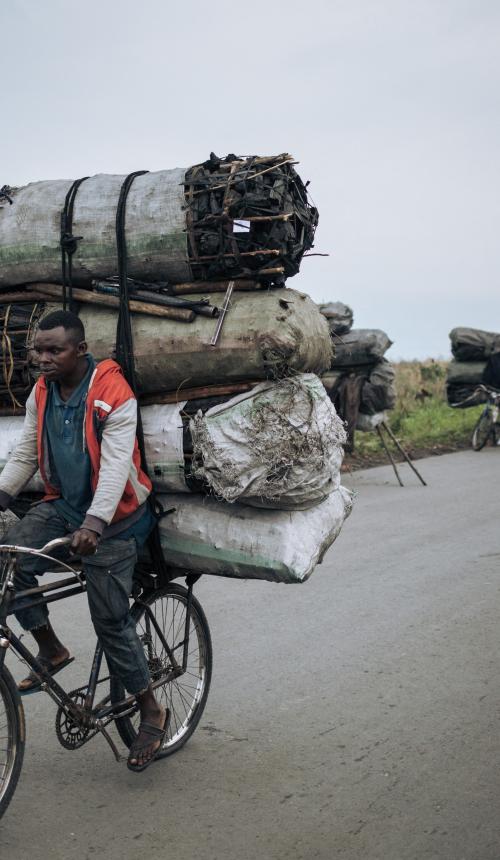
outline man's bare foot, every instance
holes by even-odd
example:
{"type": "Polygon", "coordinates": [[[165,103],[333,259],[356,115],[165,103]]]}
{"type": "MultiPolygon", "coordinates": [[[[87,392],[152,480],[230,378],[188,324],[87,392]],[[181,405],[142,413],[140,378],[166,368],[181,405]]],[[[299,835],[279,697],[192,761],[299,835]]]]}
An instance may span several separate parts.
{"type": "Polygon", "coordinates": [[[151,688],[150,686],[145,692],[137,696],[140,707],[141,719],[138,735],[131,746],[127,765],[134,770],[143,770],[154,758],[163,743],[168,715],[167,710],[158,703],[151,688]]]}

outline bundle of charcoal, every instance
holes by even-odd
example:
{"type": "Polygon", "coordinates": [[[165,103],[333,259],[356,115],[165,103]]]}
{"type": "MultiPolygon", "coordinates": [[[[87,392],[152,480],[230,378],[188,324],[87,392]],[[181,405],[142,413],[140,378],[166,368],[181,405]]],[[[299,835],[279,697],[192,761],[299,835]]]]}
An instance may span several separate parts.
{"type": "MultiPolygon", "coordinates": [[[[317,217],[289,156],[261,159],[215,159],[188,170],[136,176],[127,199],[126,224],[128,279],[125,283],[119,233],[115,233],[116,206],[124,177],[96,176],[73,187],[71,214],[64,204],[70,183],[39,183],[13,191],[0,216],[0,308],[37,308],[31,324],[23,329],[13,372],[24,372],[16,403],[0,395],[0,470],[17,443],[23,426],[20,412],[37,371],[30,348],[39,318],[67,302],[84,323],[90,351],[97,361],[116,356],[117,320],[124,282],[128,293],[138,395],[142,414],[146,455],[154,487],[167,507],[175,506],[177,512],[160,523],[169,563],[174,568],[287,582],[305,581],[337,535],[351,508],[350,494],[339,485],[345,430],[318,376],[331,366],[332,345],[328,323],[308,296],[284,287],[285,278],[296,273],[304,252],[312,245],[317,217]],[[63,208],[63,250],[71,240],[72,282],[60,272],[61,237],[56,230],[63,208]],[[16,235],[14,209],[24,213],[16,235]],[[40,243],[40,248],[28,249],[28,236],[40,243]]],[[[34,494],[42,488],[37,475],[27,489],[34,494]]]]}
{"type": "MultiPolygon", "coordinates": [[[[294,168],[295,162],[291,155],[242,158],[230,155],[222,159],[212,155],[208,161],[193,167],[137,174],[128,191],[126,217],[128,271],[131,278],[148,282],[165,281],[171,284],[229,278],[257,278],[265,284],[282,284],[285,278],[297,274],[303,256],[313,245],[318,213],[308,200],[306,187],[294,168]]],[[[6,202],[0,209],[0,289],[35,282],[61,283],[61,237],[71,255],[73,283],[78,286],[89,286],[92,280],[105,278],[118,270],[115,230],[116,214],[125,176],[100,174],[80,181],[62,180],[35,182],[24,187],[7,189],[6,202]]]]}
{"type": "Polygon", "coordinates": [[[396,401],[394,368],[384,357],[392,342],[386,333],[380,330],[362,329],[352,329],[353,317],[352,309],[340,302],[319,305],[321,313],[327,318],[334,348],[334,354],[330,370],[322,376],[322,381],[339,414],[346,423],[348,436],[347,449],[354,450],[354,430],[373,431],[384,419],[386,410],[392,409],[396,401]]]}
{"type": "Polygon", "coordinates": [[[453,358],[448,367],[446,392],[448,403],[452,405],[458,405],[466,401],[471,401],[469,405],[474,405],[473,395],[478,385],[484,383],[500,389],[500,380],[497,368],[500,351],[500,334],[466,327],[456,327],[450,333],[451,349],[453,358]]]}
{"type": "Polygon", "coordinates": [[[340,335],[345,334],[351,330],[353,323],[353,311],[349,306],[341,302],[332,302],[319,305],[320,312],[326,317],[330,331],[334,335],[340,335]]]}
{"type": "Polygon", "coordinates": [[[30,341],[43,311],[44,305],[32,302],[13,304],[0,304],[0,324],[2,335],[2,359],[0,371],[0,408],[14,409],[23,407],[28,393],[34,383],[30,373],[26,344],[30,341]]]}

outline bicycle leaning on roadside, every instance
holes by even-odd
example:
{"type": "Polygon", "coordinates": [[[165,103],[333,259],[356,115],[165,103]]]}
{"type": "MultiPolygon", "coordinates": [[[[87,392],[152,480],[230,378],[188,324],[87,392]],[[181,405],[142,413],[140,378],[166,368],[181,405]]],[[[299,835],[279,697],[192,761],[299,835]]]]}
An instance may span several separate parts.
{"type": "MultiPolygon", "coordinates": [[[[122,740],[129,748],[137,734],[139,715],[138,705],[134,696],[128,696],[118,678],[102,674],[103,651],[97,641],[88,683],[67,693],[28,649],[8,625],[8,617],[16,610],[16,602],[23,598],[23,607],[46,604],[83,593],[86,589],[84,576],[77,568],[53,557],[51,553],[70,546],[71,536],[53,540],[39,550],[20,546],[0,545],[0,818],[5,811],[14,793],[22,767],[25,742],[25,721],[22,701],[13,678],[5,663],[6,654],[10,650],[35,673],[42,686],[57,705],[55,727],[58,740],[67,750],[76,750],[100,733],[106,740],[118,762],[122,757],[107,729],[113,721],[122,740]],[[65,572],[71,576],[16,593],[14,589],[14,574],[17,557],[25,553],[44,558],[57,568],[46,573],[65,572]],[[102,698],[95,701],[98,687],[110,682],[102,698]]],[[[186,574],[186,587],[172,582],[161,586],[148,563],[139,563],[136,568],[132,612],[147,659],[153,686],[162,704],[170,709],[171,719],[159,758],[168,756],[182,747],[195,730],[205,706],[210,686],[212,666],[212,649],[209,627],[201,605],[192,592],[200,574],[186,574]]]]}
{"type": "Polygon", "coordinates": [[[478,398],[482,397],[485,402],[484,408],[473,430],[471,441],[473,450],[478,451],[482,449],[491,438],[493,445],[498,444],[499,434],[498,422],[500,407],[500,391],[482,384],[478,387],[474,393],[478,398]]]}

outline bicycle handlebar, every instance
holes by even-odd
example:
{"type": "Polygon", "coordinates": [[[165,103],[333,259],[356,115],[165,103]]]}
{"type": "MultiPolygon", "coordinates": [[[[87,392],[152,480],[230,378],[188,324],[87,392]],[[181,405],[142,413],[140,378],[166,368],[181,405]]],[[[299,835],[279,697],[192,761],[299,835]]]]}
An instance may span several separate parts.
{"type": "Polygon", "coordinates": [[[41,554],[50,555],[52,551],[58,548],[70,545],[72,540],[72,535],[58,538],[56,538],[50,541],[37,551],[41,553],[41,554]]]}

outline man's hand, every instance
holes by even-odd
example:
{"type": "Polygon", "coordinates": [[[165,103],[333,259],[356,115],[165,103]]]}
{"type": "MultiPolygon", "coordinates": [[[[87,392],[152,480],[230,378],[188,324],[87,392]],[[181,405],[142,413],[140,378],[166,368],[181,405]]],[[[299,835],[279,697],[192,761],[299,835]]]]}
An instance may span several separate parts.
{"type": "Polygon", "coordinates": [[[73,533],[72,541],[70,547],[70,551],[72,554],[85,556],[94,554],[97,550],[99,537],[97,533],[85,528],[81,528],[73,533]]]}

